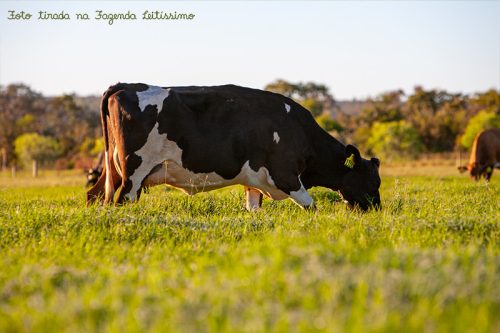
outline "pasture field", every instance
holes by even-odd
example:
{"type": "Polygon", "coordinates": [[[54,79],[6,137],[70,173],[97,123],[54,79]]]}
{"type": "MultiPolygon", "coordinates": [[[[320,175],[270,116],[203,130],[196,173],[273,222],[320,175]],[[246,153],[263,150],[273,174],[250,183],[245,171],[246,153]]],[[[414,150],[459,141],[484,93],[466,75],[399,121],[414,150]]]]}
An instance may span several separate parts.
{"type": "Polygon", "coordinates": [[[245,212],[242,188],[234,187],[190,197],[164,186],[155,187],[137,203],[119,207],[84,207],[83,174],[44,172],[38,180],[19,174],[15,180],[6,173],[0,176],[0,332],[266,332],[500,332],[500,176],[497,169],[490,184],[473,182],[450,166],[394,167],[382,169],[382,210],[363,213],[348,210],[335,193],[319,188],[311,191],[319,209],[315,212],[303,211],[289,200],[278,202],[265,199],[263,209],[255,213],[245,212]]]}

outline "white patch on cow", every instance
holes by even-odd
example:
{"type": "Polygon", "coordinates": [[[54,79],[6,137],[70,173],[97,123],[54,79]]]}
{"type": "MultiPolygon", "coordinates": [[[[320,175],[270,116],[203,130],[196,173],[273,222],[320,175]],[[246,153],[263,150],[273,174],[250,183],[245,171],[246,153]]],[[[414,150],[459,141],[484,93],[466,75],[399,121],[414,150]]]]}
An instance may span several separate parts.
{"type": "Polygon", "coordinates": [[[291,109],[291,106],[288,104],[284,103],[286,112],[289,113],[291,109]]]}
{"type": "Polygon", "coordinates": [[[190,195],[200,192],[204,192],[232,185],[240,184],[258,189],[265,195],[276,200],[281,200],[287,198],[287,194],[277,188],[268,171],[264,166],[255,171],[251,168],[248,161],[243,165],[239,174],[234,179],[225,179],[214,172],[208,173],[195,173],[183,167],[181,159],[182,151],[174,142],[169,141],[171,147],[175,146],[176,153],[177,157],[165,160],[160,168],[150,175],[144,180],[143,185],[148,186],[152,186],[160,184],[167,184],[177,188],[190,195]]]}
{"type": "Polygon", "coordinates": [[[114,148],[113,157],[114,165],[117,172],[120,176],[121,177],[123,178],[123,174],[120,167],[118,156],[118,151],[117,147],[114,148]]]}
{"type": "Polygon", "coordinates": [[[278,144],[280,140],[280,138],[277,132],[274,132],[273,135],[273,141],[277,143],[275,144],[278,144]]]}
{"type": "MultiPolygon", "coordinates": [[[[124,195],[133,202],[136,198],[141,186],[152,186],[160,184],[167,184],[177,188],[190,195],[200,192],[209,191],[227,186],[239,184],[257,189],[265,195],[275,200],[287,199],[289,195],[277,188],[267,168],[261,167],[257,170],[251,169],[249,160],[245,162],[237,176],[232,179],[225,179],[216,173],[196,173],[184,167],[182,163],[182,151],[176,143],[167,139],[167,134],[159,134],[158,129],[159,125],[157,122],[149,134],[145,144],[135,154],[140,157],[142,161],[138,168],[134,170],[129,180],[132,184],[130,192],[124,195]],[[151,172],[156,166],[161,166],[152,173],[151,172]]],[[[293,192],[292,199],[303,206],[312,205],[312,200],[302,186],[299,191],[293,192]]],[[[255,199],[252,194],[251,206],[255,199]]]]}
{"type": "Polygon", "coordinates": [[[234,184],[232,182],[225,179],[213,172],[209,173],[195,173],[187,169],[182,166],[182,151],[175,142],[167,139],[167,134],[160,134],[158,131],[159,124],[157,122],[149,134],[145,144],[135,154],[141,158],[142,162],[129,178],[132,183],[132,188],[125,196],[132,201],[135,201],[141,185],[152,186],[165,183],[178,188],[191,195],[199,192],[208,191],[234,184]],[[151,172],[157,165],[162,166],[152,173],[151,172]]]}
{"type": "Polygon", "coordinates": [[[240,173],[236,178],[236,183],[245,185],[259,189],[263,194],[275,200],[282,200],[288,197],[286,193],[277,188],[269,173],[268,169],[264,167],[260,167],[259,170],[255,171],[251,168],[248,160],[243,166],[240,173]]]}
{"type": "Polygon", "coordinates": [[[211,191],[212,190],[235,184],[233,180],[226,180],[214,172],[208,173],[195,173],[183,167],[180,159],[178,160],[167,160],[163,162],[160,168],[146,178],[143,184],[146,186],[152,186],[160,184],[167,184],[177,188],[189,195],[192,195],[201,192],[211,191]]]}
{"type": "Polygon", "coordinates": [[[137,197],[137,193],[141,186],[142,182],[155,166],[161,163],[170,156],[176,155],[181,153],[176,144],[168,144],[173,141],[169,141],[166,134],[160,134],[158,130],[159,125],[157,122],[149,134],[145,143],[135,154],[140,157],[142,161],[138,168],[134,170],[133,174],[128,178],[132,183],[132,188],[125,196],[132,201],[135,201],[137,197]]]}
{"type": "Polygon", "coordinates": [[[293,201],[304,208],[309,207],[313,205],[313,200],[307,191],[304,187],[299,177],[299,181],[301,186],[299,190],[290,192],[290,196],[293,201]]]}
{"type": "Polygon", "coordinates": [[[157,112],[161,111],[163,105],[163,101],[168,97],[170,89],[166,89],[161,87],[155,86],[148,86],[147,90],[139,92],[136,92],[138,99],[139,109],[143,112],[148,105],[156,105],[157,109],[157,112]]]}
{"type": "Polygon", "coordinates": [[[108,151],[106,149],[105,154],[105,163],[106,171],[105,192],[105,203],[109,203],[113,198],[114,194],[114,190],[111,171],[111,165],[109,159],[108,151]]]}
{"type": "Polygon", "coordinates": [[[260,202],[261,193],[257,190],[250,188],[246,188],[246,209],[249,211],[255,211],[259,209],[261,201],[260,202]]]}

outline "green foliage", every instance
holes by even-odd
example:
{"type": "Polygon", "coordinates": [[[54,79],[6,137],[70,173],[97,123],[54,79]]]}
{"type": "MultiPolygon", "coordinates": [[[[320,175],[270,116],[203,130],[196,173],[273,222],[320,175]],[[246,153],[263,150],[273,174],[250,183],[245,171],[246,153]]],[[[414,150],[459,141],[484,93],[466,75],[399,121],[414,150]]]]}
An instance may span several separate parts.
{"type": "Polygon", "coordinates": [[[372,132],[371,128],[367,125],[358,125],[354,131],[352,135],[352,140],[354,144],[360,147],[364,150],[368,150],[368,146],[367,143],[371,136],[371,132],[372,132]]]}
{"type": "Polygon", "coordinates": [[[26,114],[20,118],[16,121],[16,126],[19,131],[23,133],[30,132],[28,131],[33,131],[35,128],[36,123],[35,125],[36,120],[34,116],[31,114],[26,114]]]}
{"type": "Polygon", "coordinates": [[[494,89],[491,89],[483,93],[479,93],[473,96],[470,100],[471,107],[473,111],[480,110],[494,113],[500,116],[500,93],[494,89]]]}
{"type": "Polygon", "coordinates": [[[448,151],[452,150],[455,146],[457,137],[464,129],[467,121],[466,116],[467,98],[459,94],[453,94],[440,90],[425,90],[421,87],[416,87],[413,94],[409,96],[403,108],[403,113],[404,119],[412,125],[418,133],[427,151],[435,152],[448,151]]]}
{"type": "Polygon", "coordinates": [[[63,155],[72,155],[77,153],[79,147],[87,137],[92,137],[90,127],[91,121],[89,113],[84,111],[76,102],[74,95],[65,95],[52,98],[48,101],[47,112],[45,119],[44,133],[52,136],[57,139],[61,146],[63,155]]]}
{"type": "Polygon", "coordinates": [[[40,94],[30,89],[27,85],[21,84],[13,84],[0,87],[0,148],[5,150],[10,161],[14,156],[14,148],[13,146],[15,138],[24,133],[30,131],[38,131],[41,126],[40,117],[44,110],[44,99],[40,94]]]}
{"type": "Polygon", "coordinates": [[[86,138],[80,146],[80,152],[84,154],[89,156],[96,157],[100,152],[104,151],[105,147],[103,138],[86,138]]]}
{"type": "Polygon", "coordinates": [[[468,122],[465,132],[461,138],[460,143],[464,148],[471,149],[472,145],[477,134],[478,134],[486,129],[493,128],[500,128],[500,115],[496,115],[494,112],[481,111],[468,122]]]}
{"type": "MultiPolygon", "coordinates": [[[[364,214],[348,210],[335,193],[322,189],[311,191],[319,207],[317,212],[302,211],[289,200],[278,202],[265,199],[263,211],[252,213],[243,212],[243,192],[239,187],[189,197],[175,190],[155,187],[137,203],[118,207],[84,206],[81,184],[50,187],[42,178],[25,187],[15,184],[0,192],[0,266],[0,331],[5,332],[274,332],[495,332],[500,325],[500,219],[498,205],[500,201],[500,177],[494,177],[489,187],[458,176],[382,178],[383,210],[364,214]]],[[[67,181],[59,176],[51,176],[53,182],[67,181]]],[[[3,185],[11,176],[0,176],[3,185]]],[[[79,174],[75,181],[84,181],[79,174]]]]}
{"type": "Polygon", "coordinates": [[[311,112],[314,118],[318,116],[328,107],[333,107],[334,101],[326,86],[322,84],[318,84],[311,82],[304,83],[300,82],[295,84],[281,79],[279,79],[267,85],[264,89],[270,91],[281,94],[293,99],[311,112]]]}
{"type": "Polygon", "coordinates": [[[402,111],[401,109],[403,104],[401,99],[404,94],[401,90],[385,93],[380,95],[374,99],[368,99],[368,106],[364,108],[360,116],[360,120],[361,120],[366,124],[370,124],[376,121],[381,122],[397,121],[402,119],[402,111]]]}
{"type": "Polygon", "coordinates": [[[278,79],[266,85],[264,89],[268,91],[269,91],[281,94],[287,97],[292,98],[298,94],[299,88],[297,84],[294,84],[282,79],[278,79]]]}
{"type": "Polygon", "coordinates": [[[403,91],[395,91],[382,94],[373,99],[369,99],[361,113],[351,118],[355,121],[350,122],[341,117],[343,127],[349,132],[353,133],[353,141],[363,146],[367,145],[368,138],[366,128],[371,126],[376,122],[390,122],[404,120],[414,128],[421,140],[424,151],[435,152],[450,151],[455,148],[459,134],[463,132],[470,117],[476,113],[478,108],[500,109],[500,104],[496,104],[500,95],[494,90],[478,95],[471,99],[460,94],[454,94],[441,90],[426,90],[421,87],[415,87],[414,92],[405,99],[403,91]]]}
{"type": "Polygon", "coordinates": [[[313,98],[307,98],[305,99],[300,101],[300,104],[305,108],[310,111],[314,118],[320,116],[323,111],[323,103],[313,98]]]}
{"type": "Polygon", "coordinates": [[[380,122],[375,122],[372,127],[370,137],[367,142],[368,148],[379,157],[386,160],[391,160],[403,158],[416,158],[422,151],[423,147],[417,132],[412,126],[405,121],[401,120],[402,121],[395,121],[382,123],[380,122]]]}
{"type": "Polygon", "coordinates": [[[341,132],[343,129],[341,125],[340,127],[340,124],[334,120],[332,118],[329,113],[325,112],[315,118],[316,122],[326,131],[328,132],[333,131],[341,132]]]}
{"type": "Polygon", "coordinates": [[[35,132],[58,139],[62,152],[68,162],[77,154],[80,146],[86,138],[94,138],[101,135],[99,115],[92,109],[81,107],[81,99],[74,95],[64,95],[49,98],[31,90],[28,86],[21,84],[12,84],[5,87],[0,87],[0,148],[5,149],[9,160],[14,159],[14,139],[25,133],[35,132]]]}
{"type": "Polygon", "coordinates": [[[50,162],[56,159],[60,155],[61,151],[60,146],[56,140],[50,137],[43,136],[36,133],[28,133],[20,136],[14,141],[15,151],[20,161],[27,165],[28,165],[34,160],[43,163],[50,162]]]}

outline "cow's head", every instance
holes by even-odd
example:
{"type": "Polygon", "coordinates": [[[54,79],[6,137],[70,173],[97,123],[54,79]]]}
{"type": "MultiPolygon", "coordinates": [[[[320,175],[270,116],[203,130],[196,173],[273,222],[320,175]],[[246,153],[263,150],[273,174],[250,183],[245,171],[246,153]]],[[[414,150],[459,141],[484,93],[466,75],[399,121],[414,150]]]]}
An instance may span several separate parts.
{"type": "Polygon", "coordinates": [[[477,163],[470,163],[465,166],[459,166],[458,169],[461,173],[468,171],[471,178],[477,181],[480,180],[481,177],[486,175],[487,173],[491,171],[492,170],[488,170],[488,166],[475,162],[477,163]]]}
{"type": "Polygon", "coordinates": [[[347,171],[343,177],[341,184],[341,188],[339,190],[343,197],[350,207],[358,207],[363,210],[367,210],[372,207],[377,209],[381,208],[379,189],[381,182],[379,172],[380,161],[376,158],[372,158],[368,160],[362,158],[358,149],[351,145],[347,145],[345,150],[346,158],[344,165],[347,171]]]}

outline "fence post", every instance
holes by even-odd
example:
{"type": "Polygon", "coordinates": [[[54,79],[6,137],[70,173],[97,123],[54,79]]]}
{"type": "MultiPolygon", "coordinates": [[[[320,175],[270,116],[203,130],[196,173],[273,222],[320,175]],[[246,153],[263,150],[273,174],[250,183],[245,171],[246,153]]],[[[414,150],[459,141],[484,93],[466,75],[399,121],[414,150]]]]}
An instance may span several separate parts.
{"type": "Polygon", "coordinates": [[[2,160],[2,166],[1,170],[3,171],[7,170],[7,155],[6,148],[2,148],[1,150],[2,160]]]}
{"type": "Polygon", "coordinates": [[[33,160],[32,167],[32,175],[33,177],[37,177],[38,175],[38,162],[35,160],[33,160]]]}

